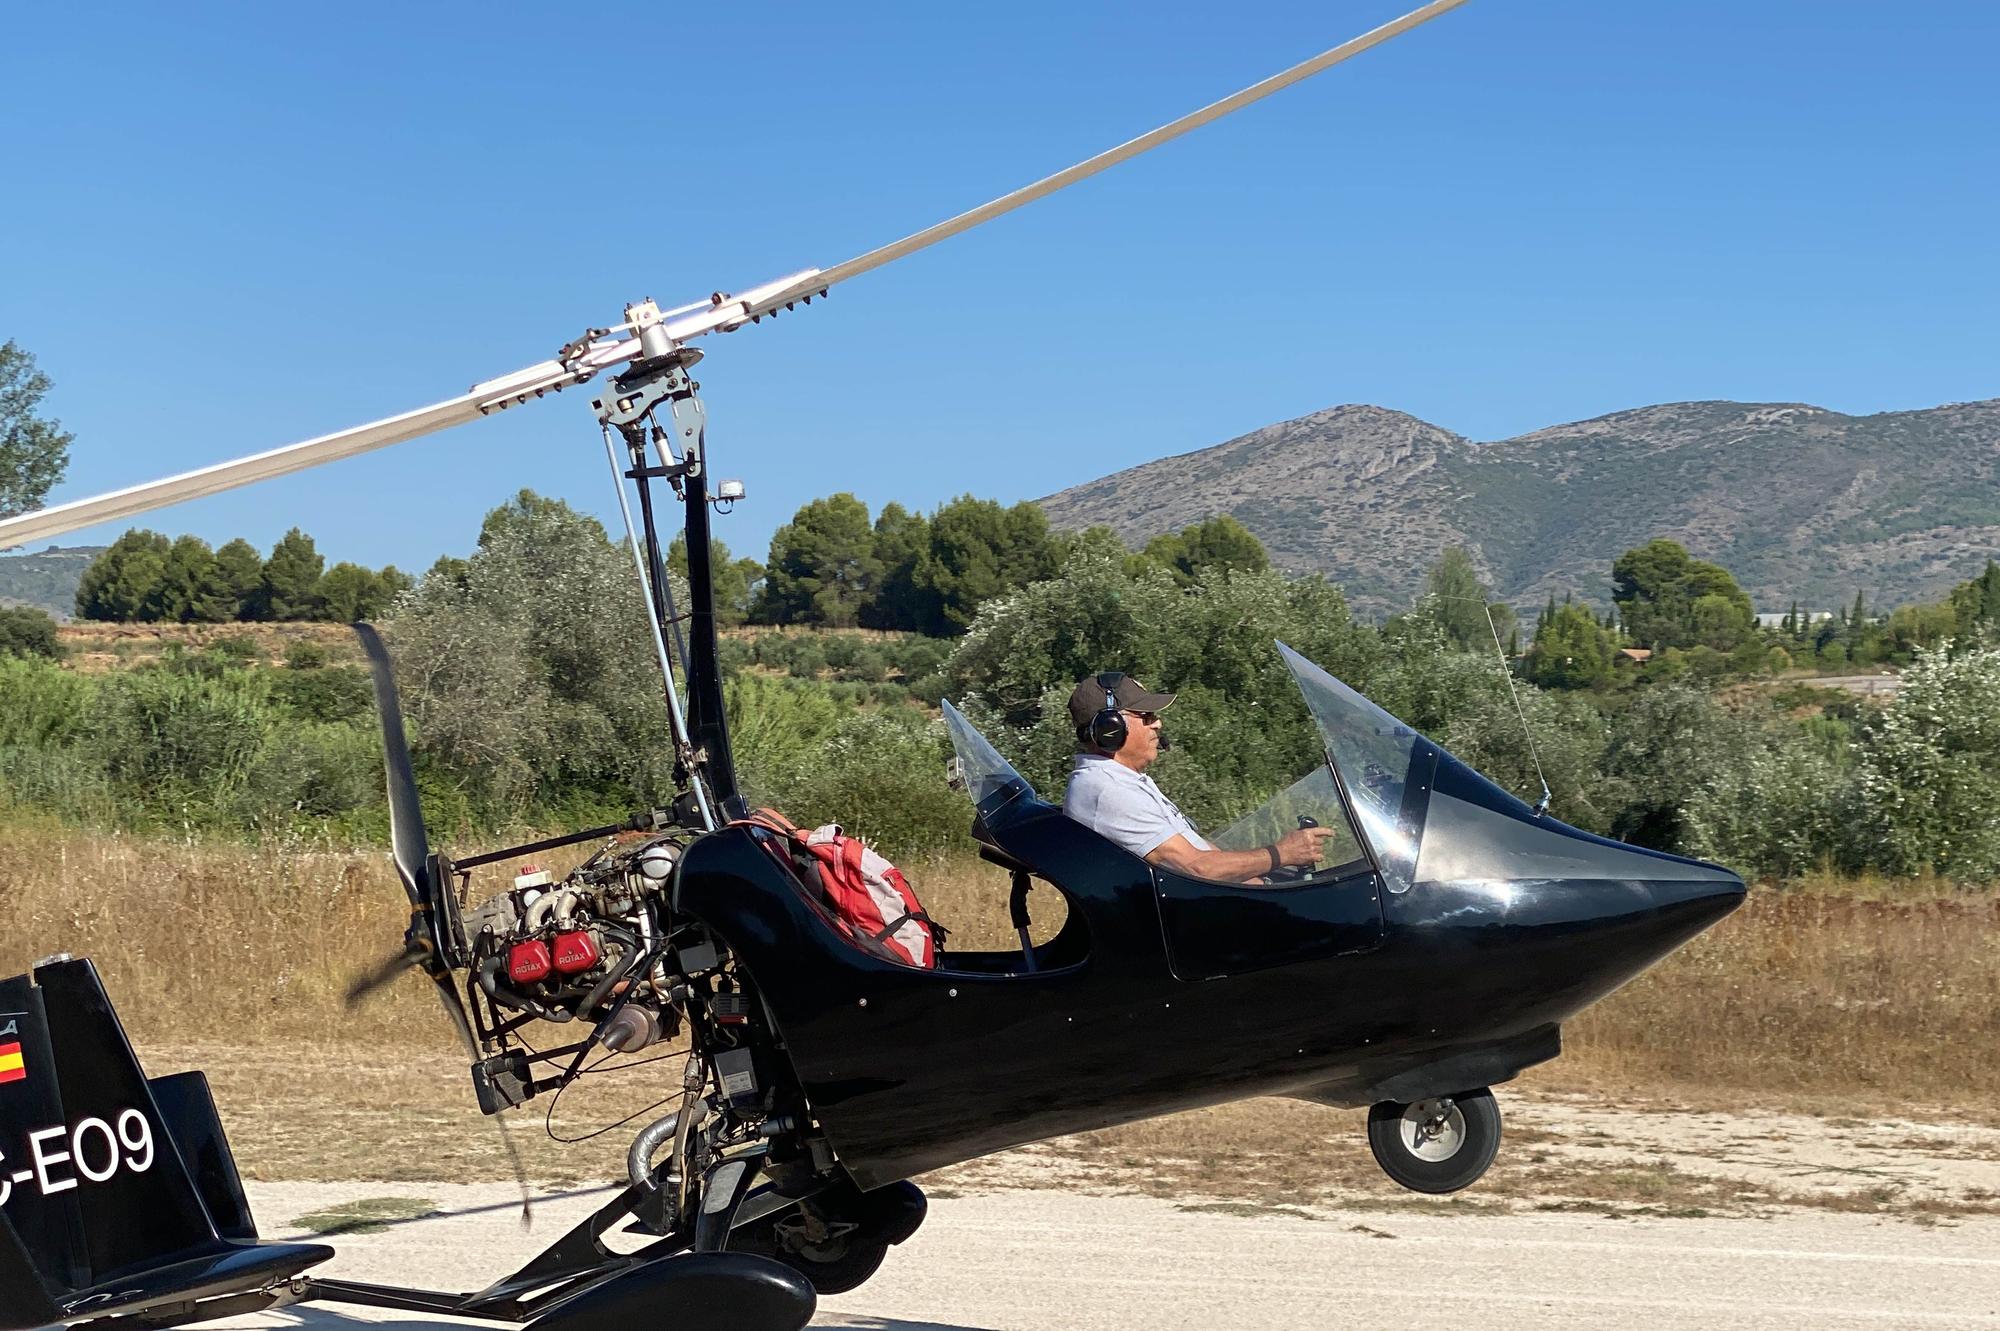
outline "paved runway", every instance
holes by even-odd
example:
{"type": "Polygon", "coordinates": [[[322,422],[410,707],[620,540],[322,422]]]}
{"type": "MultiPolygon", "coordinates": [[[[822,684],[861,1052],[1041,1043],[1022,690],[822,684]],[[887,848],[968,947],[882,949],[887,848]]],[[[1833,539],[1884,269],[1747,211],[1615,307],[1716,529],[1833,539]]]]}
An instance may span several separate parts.
{"type": "MultiPolygon", "coordinates": [[[[815,1326],[901,1331],[1135,1331],[1475,1327],[1496,1331],[1600,1328],[1858,1331],[2000,1328],[2000,1220],[1981,1219],[1930,1228],[1906,1221],[1820,1212],[1751,1220],[1612,1219],[1564,1214],[1434,1216],[1408,1213],[1328,1212],[1325,1217],[1205,1211],[1145,1198],[1088,1196],[1042,1191],[939,1198],[923,1230],[891,1254],[877,1278],[851,1294],[823,1300],[815,1326]]],[[[252,1184],[252,1200],[267,1235],[284,1237],[288,1220],[342,1201],[400,1193],[423,1198],[445,1215],[333,1240],[342,1253],[326,1272],[361,1279],[471,1289],[517,1265],[595,1205],[597,1195],[542,1202],[533,1232],[522,1233],[506,1187],[372,1184],[252,1184]]],[[[317,1304],[236,1322],[241,1327],[297,1326],[333,1331],[394,1319],[420,1329],[448,1323],[317,1304]]]]}

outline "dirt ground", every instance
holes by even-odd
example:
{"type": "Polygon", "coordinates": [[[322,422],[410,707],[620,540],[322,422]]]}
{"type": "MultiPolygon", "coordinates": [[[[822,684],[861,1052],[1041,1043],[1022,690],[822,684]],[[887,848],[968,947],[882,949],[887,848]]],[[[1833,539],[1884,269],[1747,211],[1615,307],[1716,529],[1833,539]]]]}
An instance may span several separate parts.
{"type": "MultiPolygon", "coordinates": [[[[1442,1201],[1404,1192],[1380,1174],[1365,1144],[1365,1114],[1285,1100],[1248,1101],[1043,1143],[943,1171],[925,1182],[936,1193],[1032,1188],[1139,1195],[1224,1209],[1331,1206],[1395,1213],[1587,1213],[1664,1218],[1758,1217],[1810,1210],[1888,1216],[1929,1226],[2000,1213],[2000,1125],[1939,1110],[1890,1114],[1836,1102],[1823,1114],[1732,1105],[1726,1096],[1668,1101],[1559,1090],[1533,1074],[1497,1090],[1505,1121],[1503,1146],[1492,1170],[1473,1190],[1442,1201]]],[[[499,1132],[474,1109],[463,1061],[443,1052],[419,1059],[274,1045],[248,1049],[190,1045],[148,1051],[148,1071],[205,1068],[245,1176],[259,1181],[503,1181],[512,1176],[499,1132]]],[[[584,1079],[550,1107],[544,1098],[506,1117],[529,1176],[543,1187],[588,1186],[616,1175],[629,1140],[679,1078],[678,1054],[611,1076],[584,1079]]]]}

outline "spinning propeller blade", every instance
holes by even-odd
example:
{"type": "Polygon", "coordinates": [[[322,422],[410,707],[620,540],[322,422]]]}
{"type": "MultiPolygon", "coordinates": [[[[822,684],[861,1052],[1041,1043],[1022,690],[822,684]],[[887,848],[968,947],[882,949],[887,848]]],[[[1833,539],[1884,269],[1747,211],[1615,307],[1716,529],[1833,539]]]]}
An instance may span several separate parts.
{"type": "Polygon", "coordinates": [[[434,892],[441,886],[430,883],[430,852],[391,660],[377,630],[370,624],[358,623],[352,626],[367,656],[383,739],[393,857],[412,905],[429,912],[434,904],[434,892]]]}
{"type": "Polygon", "coordinates": [[[344,993],[344,1005],[351,1009],[358,1006],[360,1002],[410,969],[421,966],[428,954],[422,949],[406,945],[353,980],[344,993]]]}
{"type": "MultiPolygon", "coordinates": [[[[353,624],[368,660],[382,732],[393,857],[413,909],[403,948],[357,978],[346,991],[345,1002],[350,1008],[410,969],[420,969],[431,980],[472,1065],[480,1062],[483,1054],[449,967],[450,931],[448,885],[439,879],[440,860],[430,852],[391,660],[377,630],[367,623],[353,624]]],[[[531,1201],[523,1163],[505,1121],[496,1115],[493,1119],[522,1192],[524,1224],[531,1219],[531,1201]]]]}
{"type": "Polygon", "coordinates": [[[641,356],[641,329],[662,331],[673,343],[736,329],[826,293],[832,286],[917,252],[1137,156],[1332,67],[1462,5],[1467,0],[1432,0],[1407,14],[1152,131],[961,214],[825,270],[809,269],[733,295],[723,295],[662,314],[649,303],[632,307],[624,324],[578,341],[556,358],[478,385],[457,397],[375,422],[93,498],[69,502],[0,521],[0,550],[212,494],[434,433],[586,381],[601,371],[641,356]]]}

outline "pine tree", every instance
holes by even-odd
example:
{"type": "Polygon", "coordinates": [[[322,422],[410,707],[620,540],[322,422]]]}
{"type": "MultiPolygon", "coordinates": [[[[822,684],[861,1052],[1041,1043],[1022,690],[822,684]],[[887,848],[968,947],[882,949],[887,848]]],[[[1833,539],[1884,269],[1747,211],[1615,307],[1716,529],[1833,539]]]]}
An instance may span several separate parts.
{"type": "Polygon", "coordinates": [[[860,607],[872,598],[879,571],[873,552],[873,533],[866,506],[852,494],[843,492],[807,503],[773,535],[757,617],[772,623],[809,623],[848,628],[857,623],[860,607]]]}
{"type": "Polygon", "coordinates": [[[915,630],[933,617],[928,608],[928,594],[916,584],[916,569],[930,546],[930,522],[921,514],[913,514],[894,501],[886,504],[873,525],[873,555],[881,570],[875,595],[861,608],[860,621],[863,626],[891,630],[915,630]]]}
{"type": "Polygon", "coordinates": [[[161,622],[190,622],[205,619],[196,612],[206,585],[211,579],[215,556],[206,542],[192,535],[184,535],[174,540],[166,557],[162,578],[147,602],[148,617],[161,622]]]}
{"type": "Polygon", "coordinates": [[[225,622],[250,618],[254,599],[260,585],[264,560],[255,547],[240,537],[226,543],[216,551],[209,584],[198,599],[214,618],[207,622],[225,622]]]}
{"type": "Polygon", "coordinates": [[[317,618],[322,612],[318,591],[325,560],[318,553],[311,538],[295,527],[279,540],[263,567],[254,602],[256,618],[274,621],[297,621],[317,618]]]}
{"type": "Polygon", "coordinates": [[[157,596],[171,546],[165,536],[145,529],[134,529],[123,534],[84,571],[76,596],[76,612],[79,618],[127,623],[143,619],[157,596]]]}

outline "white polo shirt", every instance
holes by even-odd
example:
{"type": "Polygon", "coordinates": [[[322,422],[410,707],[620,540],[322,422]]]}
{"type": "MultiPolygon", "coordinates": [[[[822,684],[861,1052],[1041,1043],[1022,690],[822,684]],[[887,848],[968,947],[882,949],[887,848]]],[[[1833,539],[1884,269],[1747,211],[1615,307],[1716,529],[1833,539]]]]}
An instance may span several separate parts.
{"type": "Polygon", "coordinates": [[[1213,849],[1184,814],[1170,801],[1148,775],[1135,771],[1108,756],[1091,753],[1076,754],[1067,785],[1063,807],[1065,814],[1140,857],[1145,857],[1178,833],[1199,851],[1213,849]]]}

